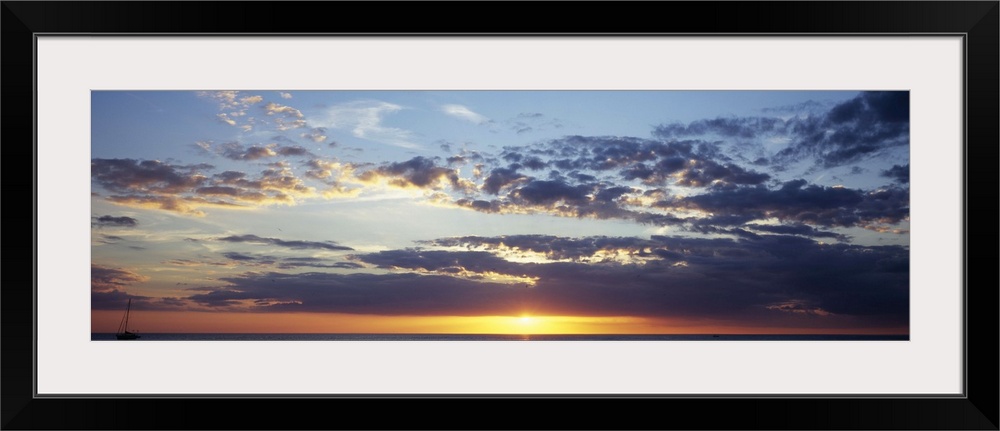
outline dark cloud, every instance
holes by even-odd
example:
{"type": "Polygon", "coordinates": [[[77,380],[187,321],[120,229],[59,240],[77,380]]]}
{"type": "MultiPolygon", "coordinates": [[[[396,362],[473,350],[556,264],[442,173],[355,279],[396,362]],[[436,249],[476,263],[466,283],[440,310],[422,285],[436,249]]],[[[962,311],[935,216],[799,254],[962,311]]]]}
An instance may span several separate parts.
{"type": "MultiPolygon", "coordinates": [[[[761,184],[770,179],[770,175],[747,170],[735,164],[722,165],[709,161],[696,161],[688,164],[688,168],[678,173],[678,179],[676,184],[684,186],[703,187],[719,182],[726,184],[751,185],[761,184]]],[[[655,183],[661,184],[666,183],[661,177],[655,183]]]]}
{"type": "Polygon", "coordinates": [[[447,238],[426,242],[432,246],[469,247],[466,251],[412,249],[387,251],[354,256],[358,261],[395,271],[407,270],[413,273],[353,274],[308,273],[304,274],[250,273],[221,279],[226,285],[193,296],[189,299],[210,307],[233,307],[253,300],[253,310],[340,312],[393,315],[515,315],[530,311],[538,314],[727,319],[779,326],[786,324],[802,325],[804,317],[819,325],[906,325],[909,318],[909,252],[904,246],[866,247],[838,244],[823,244],[799,236],[761,235],[740,239],[715,239],[654,236],[648,239],[621,237],[566,238],[537,235],[447,238]],[[531,286],[469,278],[469,273],[495,273],[516,275],[538,280],[531,286]],[[501,257],[527,251],[542,253],[551,259],[570,259],[558,262],[516,263],[501,257]],[[606,259],[595,264],[597,258],[628,254],[633,260],[606,259]]]}
{"type": "Polygon", "coordinates": [[[701,210],[716,214],[739,215],[750,214],[754,217],[774,217],[784,222],[801,223],[813,225],[849,227],[862,225],[869,222],[897,223],[909,216],[908,191],[893,189],[868,192],[840,187],[827,187],[807,184],[805,180],[794,180],[783,183],[778,189],[770,189],[762,186],[719,189],[703,194],[678,199],[672,202],[671,206],[701,210]]]}
{"type": "Polygon", "coordinates": [[[638,193],[640,191],[631,187],[621,186],[616,186],[603,189],[594,194],[594,200],[604,202],[611,202],[617,200],[626,194],[638,193]]]}
{"type": "MultiPolygon", "coordinates": [[[[640,192],[640,190],[623,186],[615,186],[605,183],[579,184],[573,185],[560,175],[555,175],[555,180],[538,180],[527,177],[506,176],[507,180],[517,177],[517,181],[498,191],[507,194],[498,194],[498,198],[487,199],[462,198],[449,202],[457,206],[485,213],[543,213],[565,217],[633,220],[643,224],[669,225],[681,223],[682,219],[677,218],[670,214],[656,214],[624,208],[628,203],[627,195],[640,192]]],[[[497,187],[502,181],[485,183],[490,187],[497,187]]],[[[512,172],[508,170],[500,170],[500,174],[512,172]]]]}
{"type": "Polygon", "coordinates": [[[653,131],[654,136],[664,139],[675,139],[696,136],[716,135],[721,137],[732,138],[754,139],[764,135],[771,135],[785,132],[786,122],[778,118],[758,117],[744,117],[742,118],[722,118],[699,120],[685,125],[678,123],[656,126],[653,131]]]}
{"type": "MultiPolygon", "coordinates": [[[[782,164],[809,158],[815,159],[817,166],[828,168],[856,162],[881,154],[888,149],[909,145],[909,93],[905,91],[860,92],[855,98],[826,109],[820,103],[809,103],[794,107],[786,107],[765,112],[787,112],[791,109],[802,109],[794,113],[811,112],[807,115],[787,118],[767,117],[734,117],[697,120],[686,124],[676,123],[655,126],[652,135],[666,141],[691,138],[717,138],[727,140],[735,149],[743,145],[757,145],[760,149],[764,139],[781,139],[789,141],[770,161],[782,164]]],[[[755,166],[766,164],[769,158],[756,156],[755,166]]],[[[643,172],[640,166],[636,171],[643,172]]]]}
{"type": "MultiPolygon", "coordinates": [[[[638,180],[648,185],[663,185],[669,183],[690,187],[702,187],[717,183],[747,185],[761,184],[770,179],[769,175],[746,169],[732,162],[718,150],[717,144],[703,141],[678,141],[666,142],[627,137],[595,137],[571,136],[546,143],[560,157],[547,163],[561,170],[616,171],[623,180],[638,180]]],[[[508,150],[505,157],[520,160],[520,154],[508,150]]]]}
{"type": "Polygon", "coordinates": [[[245,146],[235,142],[224,144],[219,148],[220,155],[229,159],[250,161],[279,156],[310,156],[311,154],[308,150],[303,147],[296,145],[289,145],[289,146],[273,144],[267,145],[255,145],[245,146]]]}
{"type": "Polygon", "coordinates": [[[149,277],[140,274],[127,269],[110,267],[91,263],[91,288],[92,292],[106,293],[123,291],[128,286],[143,282],[148,281],[149,277]]]}
{"type": "Polygon", "coordinates": [[[516,184],[527,180],[530,178],[511,169],[507,168],[497,168],[492,170],[489,176],[484,181],[482,189],[491,194],[496,195],[503,189],[513,184],[516,184]]]}
{"type": "Polygon", "coordinates": [[[322,242],[314,241],[290,240],[284,240],[276,238],[270,238],[260,237],[256,235],[249,234],[245,235],[234,235],[215,239],[219,241],[241,243],[266,244],[280,246],[295,249],[312,249],[333,250],[337,251],[342,250],[353,250],[352,248],[340,245],[331,241],[322,242]]]}
{"type": "Polygon", "coordinates": [[[503,212],[504,204],[498,200],[486,200],[462,198],[455,201],[454,204],[460,207],[467,208],[477,211],[487,213],[499,213],[503,212]]]}
{"type": "Polygon", "coordinates": [[[98,185],[117,194],[106,197],[108,201],[129,206],[159,209],[195,215],[205,215],[197,208],[205,206],[237,207],[242,206],[257,206],[278,203],[293,204],[296,198],[314,196],[315,190],[299,179],[284,162],[258,173],[257,178],[251,179],[243,172],[227,171],[209,176],[205,172],[215,167],[208,165],[173,165],[159,161],[122,159],[92,159],[92,180],[98,185]]]}
{"type": "Polygon", "coordinates": [[[188,300],[210,307],[231,307],[249,300],[254,302],[253,311],[286,311],[331,312],[388,315],[438,315],[442,314],[467,316],[492,315],[508,312],[519,305],[524,288],[494,283],[474,281],[440,275],[392,274],[381,275],[367,274],[336,274],[320,273],[288,274],[272,273],[247,273],[240,276],[221,279],[227,286],[205,293],[193,295],[188,300]]]}
{"type": "Polygon", "coordinates": [[[893,167],[887,170],[883,170],[880,175],[884,177],[890,178],[900,183],[905,184],[909,184],[910,171],[909,164],[904,165],[893,165],[893,167]]]}
{"type": "Polygon", "coordinates": [[[454,169],[437,166],[433,160],[421,156],[417,156],[407,161],[389,164],[361,173],[358,177],[365,181],[372,181],[382,178],[387,179],[390,184],[400,187],[434,188],[442,180],[449,182],[454,188],[462,188],[458,174],[454,169]]]}
{"type": "Polygon", "coordinates": [[[221,156],[234,160],[255,160],[263,158],[272,157],[276,155],[274,151],[267,147],[254,145],[247,147],[245,147],[237,143],[224,144],[221,151],[221,156]]]}
{"type": "Polygon", "coordinates": [[[119,216],[117,217],[109,215],[102,215],[104,216],[94,217],[93,225],[101,227],[134,227],[138,225],[138,221],[134,218],[126,216],[119,216]]]}
{"type": "MultiPolygon", "coordinates": [[[[895,189],[870,191],[811,185],[800,179],[774,185],[770,175],[743,167],[721,154],[718,143],[695,140],[667,142],[627,137],[596,137],[570,136],[524,148],[506,148],[500,157],[511,165],[492,169],[482,182],[481,190],[490,197],[470,195],[452,202],[458,206],[486,213],[544,213],[567,217],[632,220],[643,224],[682,225],[692,232],[719,233],[749,238],[758,234],[738,226],[756,219],[774,218],[792,227],[762,232],[846,239],[842,234],[803,229],[800,225],[880,229],[908,218],[908,191],[895,189]],[[547,180],[531,177],[518,171],[528,159],[540,156],[557,158],[543,163],[563,169],[550,171],[547,180]],[[707,189],[701,195],[685,192],[670,196],[663,193],[669,186],[707,189]],[[710,215],[678,217],[673,212],[698,209],[710,215]],[[652,201],[645,196],[648,192],[663,194],[652,201]],[[635,180],[647,189],[626,185],[635,180]],[[610,173],[599,177],[588,173],[610,173]]],[[[694,129],[712,126],[735,127],[726,122],[705,122],[694,129]]],[[[744,126],[764,124],[777,130],[776,122],[739,123],[744,126]]]]}
{"type": "Polygon", "coordinates": [[[308,150],[303,147],[296,145],[292,146],[278,146],[276,150],[276,154],[283,156],[308,156],[312,155],[308,150]]]}
{"type": "MultiPolygon", "coordinates": [[[[131,299],[131,310],[149,310],[182,311],[191,310],[193,303],[185,298],[165,297],[150,297],[132,294],[117,290],[111,291],[91,291],[91,310],[108,310],[123,311],[131,299]]],[[[134,326],[129,329],[141,331],[142,326],[134,327],[134,326]]]]}
{"type": "Polygon", "coordinates": [[[550,181],[536,180],[529,183],[513,192],[512,196],[521,199],[533,205],[547,205],[562,201],[573,204],[579,204],[585,202],[591,189],[585,186],[573,186],[560,181],[550,181]]]}
{"type": "Polygon", "coordinates": [[[877,155],[891,148],[909,145],[909,91],[889,92],[863,92],[853,99],[836,105],[823,116],[789,120],[793,141],[788,147],[778,153],[777,157],[787,160],[797,160],[807,156],[816,157],[818,166],[833,167],[855,162],[877,155]]]}
{"type": "Polygon", "coordinates": [[[339,261],[337,262],[331,262],[325,259],[309,257],[295,257],[291,258],[285,258],[278,264],[278,268],[283,269],[291,269],[303,267],[322,268],[351,269],[356,269],[363,268],[364,265],[354,262],[339,261]]]}
{"type": "Polygon", "coordinates": [[[186,191],[201,185],[206,181],[206,177],[199,172],[212,166],[200,165],[187,166],[181,165],[173,165],[154,160],[112,159],[93,159],[91,165],[92,179],[104,188],[112,192],[125,193],[139,191],[150,191],[162,193],[174,193],[186,191]]]}
{"type": "Polygon", "coordinates": [[[832,103],[809,100],[798,104],[773,107],[761,109],[761,111],[765,113],[794,114],[800,114],[804,112],[815,114],[819,114],[828,111],[832,103]]]}
{"type": "Polygon", "coordinates": [[[258,259],[256,257],[240,253],[234,252],[227,252],[222,255],[231,260],[242,261],[254,261],[258,259]]]}

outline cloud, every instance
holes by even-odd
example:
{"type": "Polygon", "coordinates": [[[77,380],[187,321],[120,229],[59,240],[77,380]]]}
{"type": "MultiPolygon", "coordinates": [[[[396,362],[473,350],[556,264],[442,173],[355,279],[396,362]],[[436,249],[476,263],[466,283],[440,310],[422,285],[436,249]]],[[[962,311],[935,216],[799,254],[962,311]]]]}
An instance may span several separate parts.
{"type": "Polygon", "coordinates": [[[247,117],[247,112],[250,107],[263,101],[263,97],[258,95],[248,95],[244,96],[242,92],[238,91],[201,91],[196,93],[199,97],[208,98],[218,102],[218,110],[223,111],[216,115],[216,119],[223,123],[238,127],[245,131],[251,131],[255,122],[254,117],[247,117]]]}
{"type": "Polygon", "coordinates": [[[561,180],[538,180],[529,182],[525,186],[513,190],[507,195],[497,199],[460,198],[452,201],[438,201],[439,204],[452,205],[481,212],[503,214],[530,214],[541,213],[563,217],[602,219],[615,219],[632,220],[642,224],[652,224],[661,226],[683,224],[686,220],[667,213],[653,213],[625,208],[628,200],[623,194],[616,198],[610,197],[621,190],[613,187],[606,189],[603,185],[597,184],[572,186],[561,180]]]}
{"type": "Polygon", "coordinates": [[[326,120],[330,128],[350,130],[353,136],[360,138],[405,148],[420,148],[417,144],[411,142],[411,132],[400,128],[387,127],[382,124],[383,118],[388,115],[403,110],[401,106],[389,103],[376,101],[357,101],[333,106],[328,111],[326,120]]]}
{"type": "Polygon", "coordinates": [[[534,112],[525,112],[504,121],[508,129],[518,134],[521,134],[540,131],[562,128],[563,124],[562,121],[556,118],[549,118],[540,113],[534,112]]]}
{"type": "Polygon", "coordinates": [[[421,242],[425,244],[443,247],[460,247],[472,250],[486,250],[508,259],[517,259],[542,257],[549,261],[568,261],[596,263],[613,261],[620,262],[622,255],[637,258],[655,258],[652,249],[661,245],[657,242],[630,237],[615,237],[601,236],[573,238],[534,234],[535,235],[509,235],[493,237],[470,236],[445,238],[421,242]]]}
{"type": "MultiPolygon", "coordinates": [[[[647,185],[673,184],[688,187],[704,187],[715,184],[761,184],[770,179],[770,175],[758,172],[739,166],[720,154],[715,144],[703,141],[681,141],[665,142],[627,137],[598,137],[571,136],[545,143],[547,150],[535,150],[540,153],[560,156],[545,163],[536,157],[538,167],[549,165],[568,170],[617,171],[623,180],[638,180],[647,185]]],[[[532,160],[508,149],[503,156],[509,160],[532,160]]]]}
{"type": "Polygon", "coordinates": [[[237,124],[235,120],[229,118],[228,115],[224,113],[221,113],[216,115],[216,117],[220,122],[234,126],[237,124]]]}
{"type": "MultiPolygon", "coordinates": [[[[565,217],[630,220],[643,224],[678,226],[692,232],[750,237],[758,232],[787,234],[846,241],[850,238],[840,233],[818,230],[814,227],[860,227],[877,231],[890,231],[889,226],[906,221],[909,213],[908,190],[893,187],[867,191],[807,184],[804,180],[777,182],[768,174],[744,167],[723,153],[721,143],[697,140],[661,141],[629,137],[602,137],[569,136],[521,147],[507,147],[499,155],[499,159],[481,159],[494,164],[502,160],[511,164],[485,171],[485,165],[475,167],[472,180],[481,181],[477,187],[461,187],[464,196],[434,195],[434,204],[458,207],[491,214],[528,214],[541,213],[565,217]],[[735,228],[748,222],[775,220],[788,227],[735,228]],[[529,164],[537,168],[552,167],[547,176],[537,177],[520,172],[529,164]]],[[[435,165],[432,159],[418,157],[406,162],[391,164],[360,174],[362,180],[387,179],[397,186],[441,189],[440,184],[470,181],[459,176],[457,171],[435,165]]],[[[758,121],[749,123],[726,123],[708,122],[691,129],[726,126],[725,133],[748,135],[735,126],[747,127],[751,124],[777,124],[758,121]]],[[[465,158],[451,158],[450,164],[464,163],[465,158]]]]}
{"type": "Polygon", "coordinates": [[[803,224],[781,225],[770,225],[748,224],[744,226],[748,229],[764,232],[774,233],[788,235],[796,235],[819,238],[830,238],[845,239],[844,235],[833,232],[819,230],[814,227],[803,224]]]}
{"type": "MultiPolygon", "coordinates": [[[[764,112],[798,113],[807,112],[806,116],[766,117],[734,117],[697,120],[686,124],[676,123],[660,125],[654,129],[653,135],[664,140],[690,138],[711,139],[720,138],[728,140],[735,146],[755,146],[759,149],[778,147],[770,161],[782,164],[809,159],[817,166],[825,168],[840,166],[879,156],[894,148],[909,145],[909,93],[905,91],[860,92],[855,98],[830,107],[816,102],[803,104],[796,107],[785,107],[764,112]]],[[[757,160],[768,160],[763,157],[755,156],[757,160]]]]}
{"type": "Polygon", "coordinates": [[[294,257],[283,259],[278,265],[278,269],[292,269],[304,267],[323,268],[348,269],[359,269],[364,267],[364,265],[354,262],[341,261],[328,263],[329,261],[324,259],[309,257],[294,257]]]}
{"type": "Polygon", "coordinates": [[[515,190],[512,194],[513,197],[521,199],[532,205],[547,205],[561,202],[565,202],[569,204],[579,204],[587,201],[589,193],[592,189],[582,185],[572,186],[562,181],[551,181],[537,180],[530,182],[526,185],[515,190]]]}
{"type": "Polygon", "coordinates": [[[789,114],[801,115],[800,114],[805,113],[808,115],[815,115],[825,113],[833,104],[828,101],[819,101],[809,100],[802,103],[765,108],[760,111],[766,113],[789,114]]]}
{"type": "MultiPolygon", "coordinates": [[[[92,179],[94,183],[116,194],[106,197],[108,201],[128,206],[159,209],[201,216],[205,214],[196,208],[205,207],[237,208],[241,207],[296,203],[296,199],[319,196],[316,189],[307,185],[283,162],[262,171],[253,179],[245,173],[236,171],[227,171],[209,176],[205,172],[215,167],[208,165],[173,165],[157,161],[140,161],[128,159],[92,159],[92,179]]],[[[277,153],[299,154],[299,147],[287,147],[275,146],[266,150],[278,149],[277,153]]],[[[240,147],[227,147],[235,156],[239,154],[253,154],[240,147]]]]}
{"type": "Polygon", "coordinates": [[[254,311],[285,311],[330,312],[389,315],[437,315],[444,313],[451,315],[491,315],[509,310],[518,303],[517,288],[501,284],[475,281],[437,275],[391,274],[384,275],[364,274],[337,274],[321,273],[289,274],[271,272],[262,274],[246,273],[237,277],[221,278],[228,285],[209,292],[192,295],[188,300],[219,309],[248,309],[254,311]]]}
{"type": "Polygon", "coordinates": [[[167,193],[174,193],[189,190],[204,183],[207,179],[200,171],[212,168],[208,165],[196,165],[190,166],[172,165],[155,160],[109,159],[93,159],[91,165],[92,179],[106,189],[113,192],[148,191],[167,193]]]}
{"type": "Polygon", "coordinates": [[[297,109],[290,106],[278,104],[273,102],[268,102],[263,108],[265,114],[273,119],[277,130],[282,131],[305,127],[307,124],[303,114],[297,109]]]}
{"type": "Polygon", "coordinates": [[[279,92],[279,96],[283,99],[290,99],[293,97],[292,94],[291,94],[287,92],[279,92]]]}
{"type": "Polygon", "coordinates": [[[318,143],[325,141],[327,139],[326,132],[326,128],[322,127],[315,127],[308,132],[300,134],[300,137],[311,140],[312,141],[318,143]]]}
{"type": "Polygon", "coordinates": [[[246,243],[274,245],[295,249],[315,249],[336,251],[347,250],[353,250],[352,248],[340,245],[335,242],[329,241],[322,242],[316,241],[288,240],[284,240],[276,238],[268,238],[250,234],[244,235],[232,235],[215,239],[219,241],[239,243],[246,243]]]}
{"type": "Polygon", "coordinates": [[[462,105],[452,104],[442,105],[441,109],[444,113],[457,118],[477,124],[484,124],[490,122],[489,118],[477,113],[462,105]]]}
{"type": "Polygon", "coordinates": [[[149,277],[132,271],[127,269],[110,267],[91,263],[91,291],[98,293],[121,292],[126,288],[132,285],[149,281],[149,277]]]}
{"type": "MultiPolygon", "coordinates": [[[[179,198],[168,196],[140,195],[113,195],[106,198],[109,201],[121,205],[140,208],[156,209],[198,216],[205,216],[204,212],[196,209],[199,203],[204,204],[211,204],[212,202],[205,200],[199,201],[194,199],[184,198],[179,198]]],[[[221,202],[216,202],[221,205],[221,202]]]]}
{"type": "Polygon", "coordinates": [[[460,178],[456,169],[437,166],[434,160],[419,156],[404,162],[391,163],[364,172],[358,175],[359,179],[366,182],[376,182],[384,180],[393,186],[403,188],[416,188],[439,189],[442,183],[450,184],[454,190],[466,190],[474,186],[460,178]]]}
{"type": "Polygon", "coordinates": [[[483,190],[491,194],[496,195],[504,188],[521,183],[530,179],[528,177],[518,173],[515,170],[507,168],[494,168],[484,181],[482,186],[483,190]]]}
{"type": "Polygon", "coordinates": [[[257,257],[235,252],[227,252],[222,255],[231,260],[242,261],[254,261],[258,259],[257,257]]]}
{"type": "Polygon", "coordinates": [[[305,176],[320,180],[337,182],[343,180],[351,177],[355,168],[352,164],[344,164],[337,161],[321,159],[310,159],[306,164],[309,169],[305,172],[305,176]]]}
{"type": "Polygon", "coordinates": [[[264,311],[342,312],[387,315],[516,315],[529,311],[535,314],[725,319],[778,326],[785,324],[799,326],[814,322],[818,325],[906,325],[909,318],[909,252],[904,246],[865,247],[841,244],[822,244],[806,238],[783,235],[760,235],[753,239],[716,239],[655,236],[645,239],[630,237],[595,237],[575,238],[524,235],[520,236],[447,238],[426,242],[434,246],[470,248],[466,250],[402,249],[355,255],[357,261],[393,271],[387,274],[358,274],[251,272],[219,280],[226,284],[194,295],[188,299],[214,308],[264,311]],[[542,254],[549,260],[516,262],[525,255],[542,254]],[[528,283],[509,282],[515,278],[533,281],[528,283]]]}
{"type": "Polygon", "coordinates": [[[786,133],[787,122],[779,118],[757,117],[735,117],[733,118],[721,118],[698,120],[685,125],[678,123],[657,126],[653,131],[654,135],[664,139],[671,139],[708,136],[714,136],[730,138],[755,139],[767,135],[786,133]]]}
{"type": "Polygon", "coordinates": [[[910,170],[909,167],[909,163],[905,165],[893,165],[890,169],[882,171],[880,175],[883,177],[891,178],[897,182],[904,184],[908,184],[910,175],[909,174],[910,170]]]}
{"type": "Polygon", "coordinates": [[[277,146],[276,151],[278,155],[289,157],[306,156],[310,156],[312,155],[308,150],[301,146],[295,145],[290,146],[277,146]]]}
{"type": "Polygon", "coordinates": [[[907,218],[909,213],[908,191],[901,189],[882,189],[870,192],[854,189],[808,185],[804,179],[785,182],[778,189],[769,189],[764,186],[717,189],[704,194],[680,198],[668,205],[675,207],[697,209],[715,214],[738,215],[749,215],[755,218],[776,218],[780,221],[832,227],[853,227],[876,221],[882,223],[897,223],[907,218]]]}
{"type": "Polygon", "coordinates": [[[212,99],[218,102],[220,110],[226,110],[238,112],[263,101],[263,97],[258,95],[242,96],[241,91],[224,90],[226,91],[201,91],[196,93],[198,96],[212,99]]]}
{"type": "Polygon", "coordinates": [[[285,105],[278,104],[273,102],[268,102],[263,108],[267,115],[276,115],[294,118],[303,118],[304,116],[299,110],[289,106],[285,105]]]}
{"type": "Polygon", "coordinates": [[[909,93],[905,91],[889,92],[863,92],[853,99],[835,106],[823,116],[792,120],[793,142],[789,147],[779,152],[776,156],[789,160],[796,160],[806,156],[816,157],[818,166],[831,167],[852,163],[881,154],[890,149],[909,145],[909,93]]]}
{"type": "Polygon", "coordinates": [[[246,146],[237,142],[230,142],[213,147],[208,145],[199,145],[199,147],[216,153],[228,159],[234,160],[253,161],[280,156],[290,157],[309,156],[313,155],[305,148],[298,145],[282,145],[274,143],[264,145],[258,144],[246,146]]]}
{"type": "Polygon", "coordinates": [[[273,157],[277,155],[275,151],[265,146],[253,145],[246,147],[238,143],[233,142],[225,144],[221,147],[221,156],[234,160],[257,160],[263,158],[273,157]]]}
{"type": "Polygon", "coordinates": [[[126,216],[121,216],[117,217],[109,215],[102,215],[104,216],[94,217],[94,221],[93,225],[100,227],[134,227],[138,225],[138,221],[134,218],[126,216]]]}
{"type": "Polygon", "coordinates": [[[806,315],[829,316],[831,313],[823,309],[811,304],[807,301],[795,299],[768,305],[764,308],[771,310],[775,310],[783,312],[802,314],[806,315]]]}

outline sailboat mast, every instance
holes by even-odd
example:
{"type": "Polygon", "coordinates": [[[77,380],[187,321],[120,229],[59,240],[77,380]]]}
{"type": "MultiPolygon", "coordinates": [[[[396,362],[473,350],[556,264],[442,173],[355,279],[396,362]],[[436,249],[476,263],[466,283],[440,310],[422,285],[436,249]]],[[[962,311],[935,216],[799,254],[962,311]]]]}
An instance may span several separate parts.
{"type": "Polygon", "coordinates": [[[129,298],[127,307],[125,315],[124,315],[122,320],[118,329],[118,333],[121,334],[127,331],[127,327],[129,314],[130,310],[131,299],[129,298]]]}

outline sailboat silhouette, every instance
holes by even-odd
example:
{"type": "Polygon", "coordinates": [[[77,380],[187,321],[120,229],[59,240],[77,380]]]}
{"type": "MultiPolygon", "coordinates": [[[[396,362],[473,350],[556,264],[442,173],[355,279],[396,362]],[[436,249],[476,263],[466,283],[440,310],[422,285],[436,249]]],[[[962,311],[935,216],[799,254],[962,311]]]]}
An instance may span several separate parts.
{"type": "Polygon", "coordinates": [[[127,307],[121,323],[116,334],[116,338],[119,340],[132,340],[140,338],[138,334],[131,332],[127,330],[131,303],[131,299],[129,299],[127,307]]]}

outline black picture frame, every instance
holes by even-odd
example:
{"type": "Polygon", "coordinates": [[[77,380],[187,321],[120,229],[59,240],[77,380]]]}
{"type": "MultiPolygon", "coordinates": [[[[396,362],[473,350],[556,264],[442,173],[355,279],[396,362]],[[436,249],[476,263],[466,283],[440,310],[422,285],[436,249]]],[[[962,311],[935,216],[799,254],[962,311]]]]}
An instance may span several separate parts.
{"type": "Polygon", "coordinates": [[[460,2],[456,3],[202,2],[3,2],[2,13],[2,130],[7,166],[2,187],[9,203],[6,218],[2,299],[2,428],[8,429],[660,429],[999,429],[998,377],[998,285],[997,261],[998,161],[1000,2],[726,2],[552,3],[543,8],[537,3],[460,2]],[[955,34],[963,36],[965,48],[964,246],[966,382],[964,396],[939,398],[764,397],[548,396],[461,396],[279,397],[132,397],[36,398],[34,384],[34,296],[37,250],[25,251],[36,239],[24,226],[35,223],[37,206],[29,213],[26,202],[35,202],[35,174],[22,167],[33,155],[35,101],[33,44],[38,33],[68,34],[215,35],[265,34],[274,35],[329,34],[489,35],[686,34],[752,36],[808,35],[955,34]],[[330,17],[327,9],[345,8],[344,15],[330,17]],[[407,20],[402,23],[377,18],[388,14],[407,20]]]}

